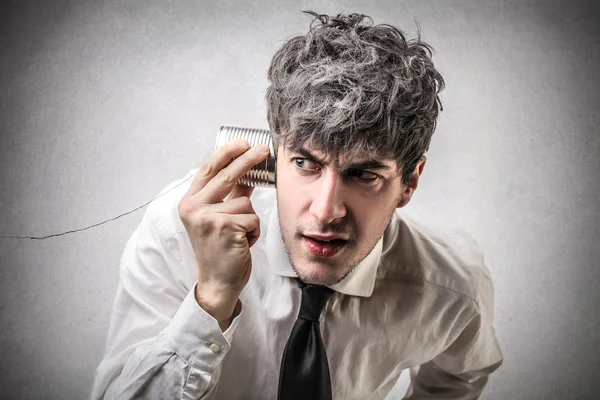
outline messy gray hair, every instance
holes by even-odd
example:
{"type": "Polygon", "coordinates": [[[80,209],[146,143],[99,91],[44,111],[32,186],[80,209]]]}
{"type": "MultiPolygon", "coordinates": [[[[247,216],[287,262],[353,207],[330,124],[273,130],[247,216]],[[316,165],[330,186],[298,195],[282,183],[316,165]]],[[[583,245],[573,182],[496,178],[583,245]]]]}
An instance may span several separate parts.
{"type": "Polygon", "coordinates": [[[342,155],[350,161],[360,153],[374,159],[382,157],[395,159],[404,184],[408,184],[412,173],[422,156],[428,149],[441,106],[438,94],[444,87],[444,80],[432,63],[432,48],[419,39],[408,40],[402,31],[388,24],[373,25],[372,19],[362,14],[339,14],[335,17],[304,11],[314,16],[308,34],[289,39],[275,54],[268,71],[269,86],[266,95],[268,121],[276,147],[281,144],[288,149],[298,149],[305,143],[332,156],[335,161],[342,155]]]}

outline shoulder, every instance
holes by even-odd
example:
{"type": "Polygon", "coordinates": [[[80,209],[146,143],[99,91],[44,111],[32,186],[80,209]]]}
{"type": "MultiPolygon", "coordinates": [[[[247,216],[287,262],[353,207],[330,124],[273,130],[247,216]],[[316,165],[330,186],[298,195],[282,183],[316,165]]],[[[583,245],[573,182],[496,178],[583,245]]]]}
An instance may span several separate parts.
{"type": "Polygon", "coordinates": [[[384,236],[384,248],[382,258],[382,267],[386,269],[387,275],[391,276],[398,275],[407,276],[424,281],[443,290],[450,290],[465,295],[479,303],[482,293],[491,287],[491,276],[485,264],[484,255],[477,241],[467,232],[463,229],[449,224],[437,221],[424,221],[397,210],[384,236]]]}

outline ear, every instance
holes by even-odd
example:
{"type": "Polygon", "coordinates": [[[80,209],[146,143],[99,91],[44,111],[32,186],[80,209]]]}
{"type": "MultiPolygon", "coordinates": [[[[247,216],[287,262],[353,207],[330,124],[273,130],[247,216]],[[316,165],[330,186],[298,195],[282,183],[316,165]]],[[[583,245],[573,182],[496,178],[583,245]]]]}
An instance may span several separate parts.
{"type": "Polygon", "coordinates": [[[418,188],[419,179],[424,169],[427,159],[425,155],[423,155],[416,166],[410,177],[408,185],[402,185],[402,193],[396,208],[400,208],[406,206],[409,202],[414,192],[418,188]]]}

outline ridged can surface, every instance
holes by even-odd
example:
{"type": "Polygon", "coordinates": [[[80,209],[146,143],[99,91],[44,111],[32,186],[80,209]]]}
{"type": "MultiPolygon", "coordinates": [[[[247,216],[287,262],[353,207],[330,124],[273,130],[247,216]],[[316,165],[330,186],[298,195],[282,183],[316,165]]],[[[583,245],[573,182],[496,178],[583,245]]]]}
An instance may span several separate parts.
{"type": "Polygon", "coordinates": [[[239,127],[227,126],[222,126],[219,130],[216,141],[215,148],[219,147],[226,143],[234,140],[240,138],[246,139],[251,147],[261,144],[267,144],[270,149],[270,154],[268,158],[255,166],[246,174],[240,179],[239,183],[247,186],[256,187],[275,187],[275,178],[276,156],[272,137],[270,131],[261,129],[239,127]]]}

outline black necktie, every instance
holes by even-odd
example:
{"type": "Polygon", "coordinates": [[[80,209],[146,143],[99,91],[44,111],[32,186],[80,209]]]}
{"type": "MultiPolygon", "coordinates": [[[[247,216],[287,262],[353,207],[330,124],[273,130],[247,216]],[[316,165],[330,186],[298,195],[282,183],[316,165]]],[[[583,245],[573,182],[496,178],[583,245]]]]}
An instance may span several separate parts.
{"type": "Polygon", "coordinates": [[[297,281],[302,291],[301,305],[298,318],[294,325],[284,351],[280,371],[278,400],[307,400],[332,400],[331,385],[328,362],[319,327],[319,317],[325,305],[333,290],[325,286],[307,285],[298,279],[297,281]]]}

